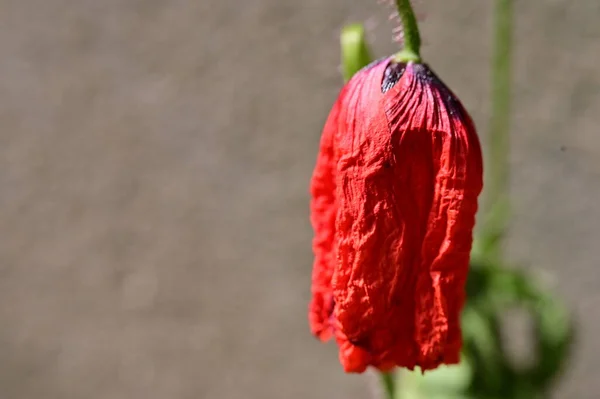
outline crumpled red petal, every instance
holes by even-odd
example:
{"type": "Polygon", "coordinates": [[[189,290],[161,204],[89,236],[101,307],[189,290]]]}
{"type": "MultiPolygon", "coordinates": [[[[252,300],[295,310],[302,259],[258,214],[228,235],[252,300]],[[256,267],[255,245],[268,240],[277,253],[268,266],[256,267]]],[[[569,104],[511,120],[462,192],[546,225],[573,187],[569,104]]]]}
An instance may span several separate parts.
{"type": "Polygon", "coordinates": [[[370,365],[385,371],[397,366],[413,369],[417,365],[423,370],[458,362],[461,345],[460,315],[465,299],[465,286],[478,196],[482,188],[482,163],[480,146],[472,121],[456,97],[424,64],[393,64],[390,58],[363,69],[345,86],[330,114],[323,132],[320,151],[311,185],[311,219],[315,232],[312,298],[309,315],[312,332],[323,340],[334,334],[340,349],[340,361],[347,372],[362,372],[370,365]],[[400,78],[383,92],[384,74],[394,71],[400,78]]]}
{"type": "Polygon", "coordinates": [[[315,256],[312,279],[312,298],[309,311],[309,320],[312,333],[324,341],[330,338],[333,331],[329,320],[333,310],[333,292],[331,281],[335,264],[334,244],[335,238],[335,222],[337,211],[337,207],[335,195],[335,175],[336,163],[334,151],[334,142],[338,127],[339,110],[343,101],[343,90],[331,111],[323,130],[318,157],[311,183],[311,220],[315,233],[313,241],[313,249],[315,256]]]}

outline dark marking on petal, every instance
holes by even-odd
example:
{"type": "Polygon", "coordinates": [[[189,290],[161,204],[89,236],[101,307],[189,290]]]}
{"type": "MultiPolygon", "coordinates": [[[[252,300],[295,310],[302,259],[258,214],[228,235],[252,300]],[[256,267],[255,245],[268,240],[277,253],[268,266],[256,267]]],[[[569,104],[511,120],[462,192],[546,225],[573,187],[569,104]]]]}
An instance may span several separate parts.
{"type": "Polygon", "coordinates": [[[399,81],[406,69],[406,63],[398,63],[390,62],[385,71],[384,70],[384,75],[381,86],[382,93],[385,93],[391,89],[399,81]]]}
{"type": "Polygon", "coordinates": [[[437,79],[439,80],[431,70],[426,64],[412,64],[412,66],[414,73],[416,77],[423,81],[431,82],[437,79]]]}
{"type": "Polygon", "coordinates": [[[443,101],[449,115],[461,120],[465,117],[463,109],[453,93],[451,91],[437,75],[431,70],[427,64],[413,64],[412,66],[415,77],[425,84],[433,86],[440,92],[442,101],[443,101]]]}

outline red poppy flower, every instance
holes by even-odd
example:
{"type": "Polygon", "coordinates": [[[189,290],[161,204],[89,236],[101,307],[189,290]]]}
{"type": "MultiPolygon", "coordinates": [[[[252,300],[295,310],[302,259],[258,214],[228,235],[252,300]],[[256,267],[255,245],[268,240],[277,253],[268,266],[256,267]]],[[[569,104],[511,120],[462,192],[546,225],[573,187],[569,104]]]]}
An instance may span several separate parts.
{"type": "Polygon", "coordinates": [[[323,341],[334,335],[339,346],[340,361],[347,372],[363,372],[369,364],[384,371],[396,366],[426,370],[458,362],[461,346],[460,315],[465,299],[465,288],[478,196],[482,189],[482,160],[480,146],[473,122],[459,101],[425,64],[397,63],[388,58],[369,65],[355,75],[342,90],[328,118],[323,131],[318,158],[311,184],[311,220],[315,233],[313,248],[315,255],[309,316],[311,331],[323,341]]]}

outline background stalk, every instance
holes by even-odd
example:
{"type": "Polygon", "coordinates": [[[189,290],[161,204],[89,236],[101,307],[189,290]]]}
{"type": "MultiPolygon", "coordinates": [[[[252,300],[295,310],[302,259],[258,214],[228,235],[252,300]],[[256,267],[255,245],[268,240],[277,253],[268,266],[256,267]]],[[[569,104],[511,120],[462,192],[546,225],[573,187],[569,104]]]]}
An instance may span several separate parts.
{"type": "Polygon", "coordinates": [[[483,227],[482,231],[483,247],[482,252],[487,259],[499,261],[502,257],[502,241],[505,235],[510,208],[509,201],[509,135],[510,129],[512,41],[513,0],[496,0],[494,14],[494,31],[491,82],[491,113],[489,129],[489,142],[487,148],[484,185],[485,191],[483,206],[483,227]]]}

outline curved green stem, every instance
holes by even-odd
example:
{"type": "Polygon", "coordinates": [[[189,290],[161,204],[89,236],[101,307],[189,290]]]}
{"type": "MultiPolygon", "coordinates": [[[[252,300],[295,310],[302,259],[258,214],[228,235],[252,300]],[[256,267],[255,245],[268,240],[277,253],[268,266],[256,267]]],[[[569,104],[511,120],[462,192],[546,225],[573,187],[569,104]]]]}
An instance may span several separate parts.
{"type": "Polygon", "coordinates": [[[403,24],[404,42],[404,49],[395,55],[396,62],[414,62],[418,63],[421,62],[420,51],[421,41],[418,26],[415,15],[409,0],[396,0],[396,4],[400,18],[403,24]]]}
{"type": "Polygon", "coordinates": [[[395,385],[394,374],[391,372],[381,372],[380,374],[382,382],[382,383],[386,396],[387,399],[394,399],[395,393],[395,385]]]}

